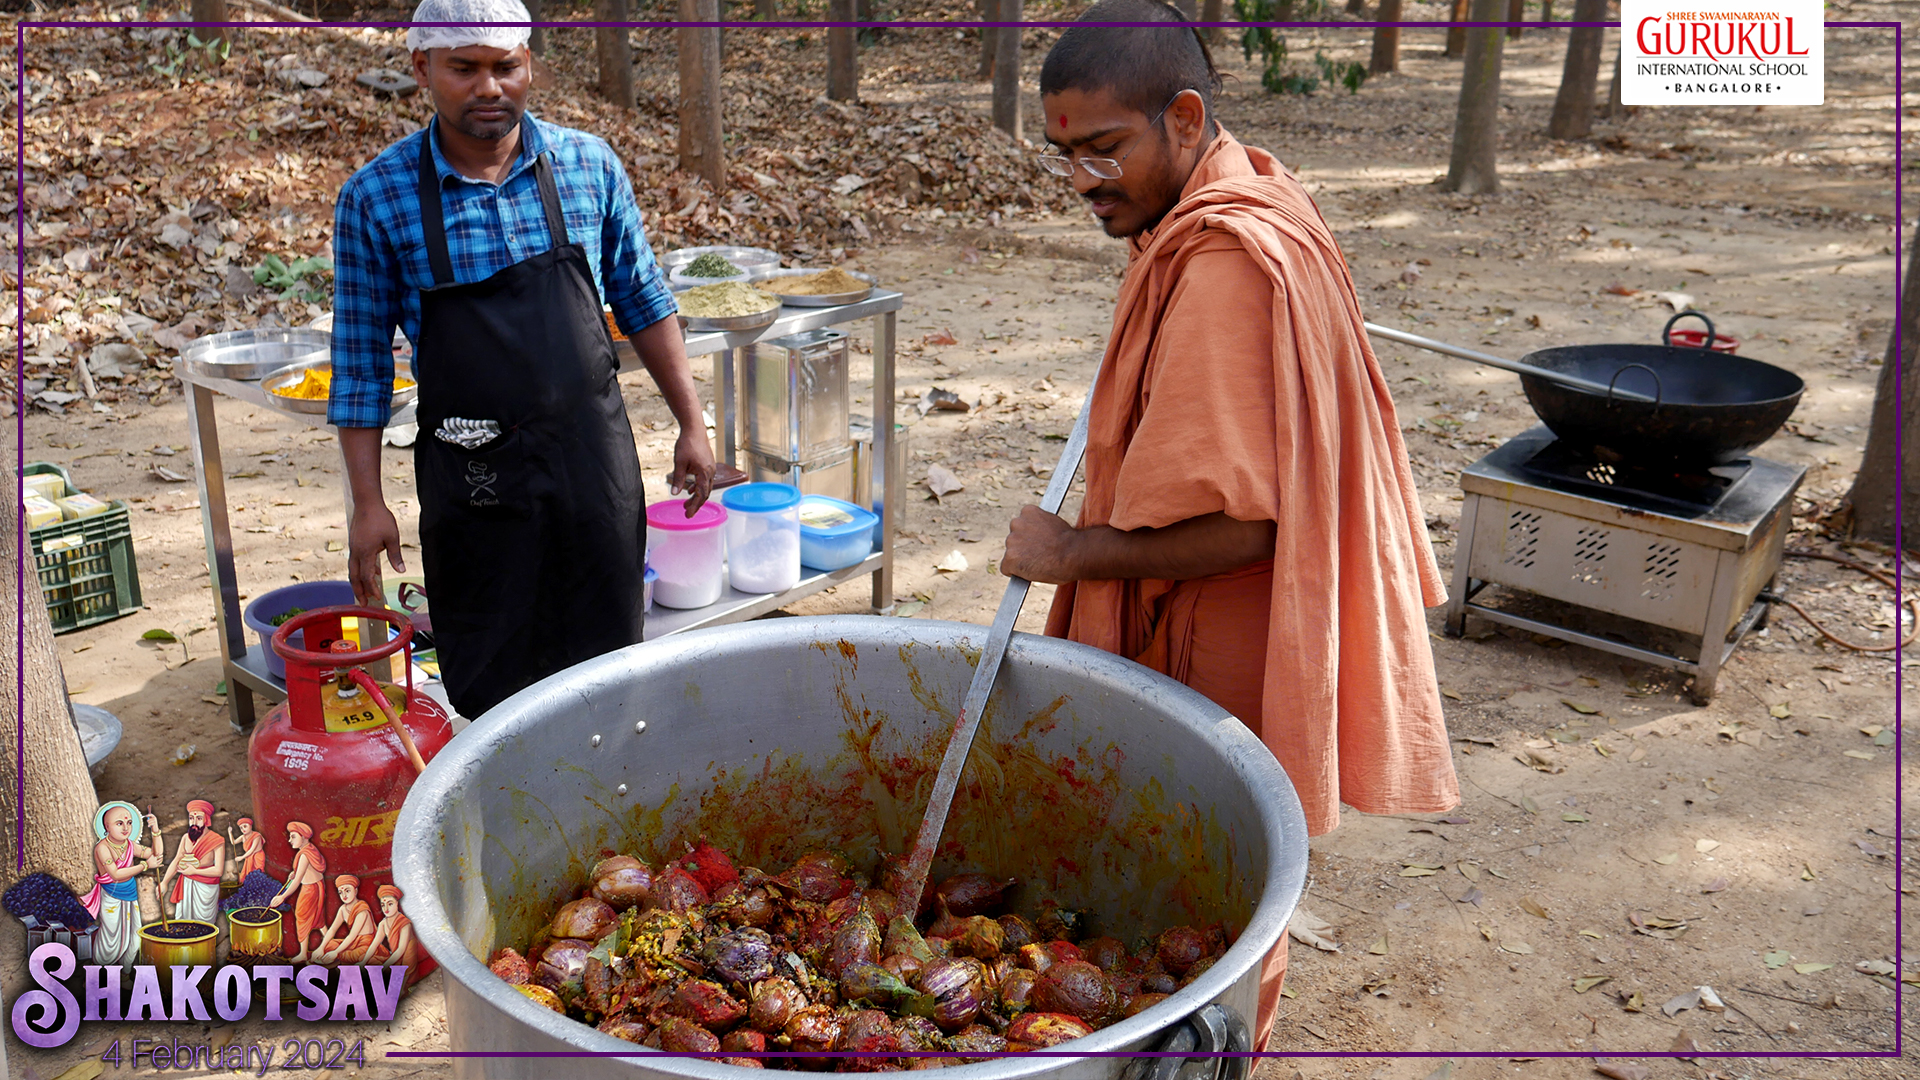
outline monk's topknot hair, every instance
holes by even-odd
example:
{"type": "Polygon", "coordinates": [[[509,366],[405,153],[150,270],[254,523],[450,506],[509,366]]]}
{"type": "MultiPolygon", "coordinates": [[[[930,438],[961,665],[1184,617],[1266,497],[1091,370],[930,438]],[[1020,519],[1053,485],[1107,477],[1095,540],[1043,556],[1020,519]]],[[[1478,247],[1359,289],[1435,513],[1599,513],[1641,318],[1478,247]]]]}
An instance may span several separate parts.
{"type": "Polygon", "coordinates": [[[1201,94],[1211,128],[1213,100],[1222,83],[1202,34],[1175,8],[1158,0],[1099,0],[1065,31],[1049,51],[1042,68],[1039,85],[1042,96],[1069,90],[1108,92],[1119,104],[1151,117],[1179,92],[1191,88],[1201,94]],[[1100,23],[1169,23],[1170,27],[1114,26],[1100,23]]]}

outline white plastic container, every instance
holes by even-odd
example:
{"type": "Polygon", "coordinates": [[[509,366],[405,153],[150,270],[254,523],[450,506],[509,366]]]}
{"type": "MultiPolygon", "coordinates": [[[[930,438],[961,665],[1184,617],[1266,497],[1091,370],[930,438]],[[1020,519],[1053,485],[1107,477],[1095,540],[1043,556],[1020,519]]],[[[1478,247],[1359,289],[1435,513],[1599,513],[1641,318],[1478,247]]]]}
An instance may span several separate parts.
{"type": "Polygon", "coordinates": [[[647,563],[658,575],[653,588],[652,600],[665,608],[690,609],[705,607],[718,601],[724,589],[724,528],[729,514],[721,505],[710,501],[688,519],[683,500],[670,500],[653,503],[647,509],[649,536],[647,563]]]}
{"type": "Polygon", "coordinates": [[[799,512],[800,492],[788,485],[773,483],[752,483],[724,490],[721,498],[727,513],[726,525],[729,578],[733,589],[746,593],[778,593],[794,587],[800,579],[801,543],[799,512]]]}

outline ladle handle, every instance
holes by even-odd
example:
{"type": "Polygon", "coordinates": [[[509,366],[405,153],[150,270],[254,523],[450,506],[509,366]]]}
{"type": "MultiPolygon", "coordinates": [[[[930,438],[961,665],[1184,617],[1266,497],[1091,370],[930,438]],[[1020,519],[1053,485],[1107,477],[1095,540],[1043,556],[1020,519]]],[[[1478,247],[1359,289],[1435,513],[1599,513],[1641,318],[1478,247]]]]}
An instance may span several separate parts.
{"type": "MultiPolygon", "coordinates": [[[[947,818],[1016,621],[1032,584],[1027,579],[1011,576],[957,717],[938,773],[932,787],[921,827],[908,856],[901,896],[918,898],[922,894],[947,818]]],[[[1058,512],[1081,464],[1088,440],[1091,408],[1100,368],[1097,364],[1088,394],[1039,505],[1049,514],[1058,512]]]]}
{"type": "Polygon", "coordinates": [[[1607,385],[1518,361],[1443,342],[1368,322],[1363,324],[1370,335],[1421,349],[1472,361],[1600,396],[1614,396],[1631,400],[1647,401],[1654,400],[1632,391],[1623,391],[1613,395],[1607,385]]]}
{"type": "Polygon", "coordinates": [[[1671,334],[1674,325],[1683,318],[1696,317],[1706,325],[1706,339],[1701,348],[1711,350],[1717,338],[1713,323],[1705,313],[1697,310],[1689,309],[1675,314],[1667,321],[1662,332],[1662,341],[1665,346],[1672,347],[1671,334]]]}

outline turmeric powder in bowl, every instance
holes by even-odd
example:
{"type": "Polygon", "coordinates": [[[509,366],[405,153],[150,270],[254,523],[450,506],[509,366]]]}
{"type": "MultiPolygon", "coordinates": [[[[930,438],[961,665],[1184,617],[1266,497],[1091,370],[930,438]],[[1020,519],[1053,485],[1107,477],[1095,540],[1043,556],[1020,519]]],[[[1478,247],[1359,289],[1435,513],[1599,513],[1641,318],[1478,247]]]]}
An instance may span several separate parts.
{"type": "MultiPolygon", "coordinates": [[[[272,392],[278,396],[301,400],[322,400],[330,397],[331,372],[329,367],[306,368],[298,382],[273,388],[272,392]]],[[[393,392],[397,393],[411,388],[415,385],[414,381],[403,377],[395,377],[393,384],[393,392]]]]}

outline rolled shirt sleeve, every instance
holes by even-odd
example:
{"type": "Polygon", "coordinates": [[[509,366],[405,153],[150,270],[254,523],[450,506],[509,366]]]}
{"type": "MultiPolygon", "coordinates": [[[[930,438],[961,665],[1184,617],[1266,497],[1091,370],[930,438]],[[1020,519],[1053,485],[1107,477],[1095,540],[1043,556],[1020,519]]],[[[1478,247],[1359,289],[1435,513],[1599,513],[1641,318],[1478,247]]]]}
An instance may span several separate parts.
{"type": "Polygon", "coordinates": [[[602,292],[623,334],[630,336],[675,313],[677,307],[668,288],[666,277],[648,243],[629,177],[609,147],[607,154],[608,175],[605,181],[606,202],[603,214],[601,256],[602,292]]]}
{"type": "Polygon", "coordinates": [[[389,421],[394,370],[392,347],[394,333],[402,318],[404,296],[399,263],[364,204],[366,196],[359,185],[349,182],[342,190],[336,205],[334,235],[334,317],[331,340],[332,375],[327,423],[338,427],[384,428],[389,421]]]}

